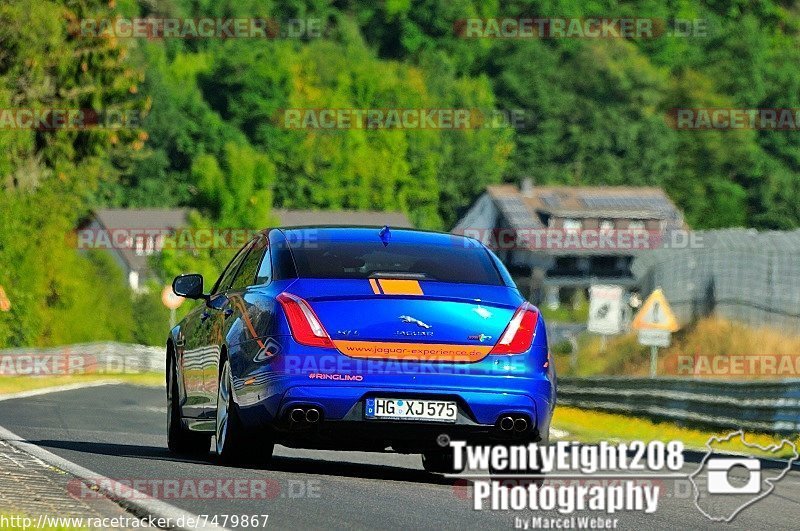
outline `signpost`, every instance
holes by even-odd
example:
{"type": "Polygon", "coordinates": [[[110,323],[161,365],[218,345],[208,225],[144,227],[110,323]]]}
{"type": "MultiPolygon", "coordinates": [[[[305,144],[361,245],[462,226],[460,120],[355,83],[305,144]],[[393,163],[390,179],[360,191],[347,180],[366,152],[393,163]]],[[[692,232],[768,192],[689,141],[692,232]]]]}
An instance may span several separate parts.
{"type": "Polygon", "coordinates": [[[168,285],[162,291],[162,302],[170,311],[170,329],[174,327],[176,323],[176,309],[183,303],[185,299],[177,295],[173,292],[172,287],[168,285]]]}
{"type": "Polygon", "coordinates": [[[650,377],[655,378],[657,371],[658,348],[670,346],[671,333],[677,331],[680,327],[676,318],[670,307],[662,290],[658,288],[652,292],[643,304],[631,323],[631,328],[638,331],[638,339],[640,344],[651,347],[650,366],[650,377]]]}
{"type": "Polygon", "coordinates": [[[592,285],[589,290],[590,295],[589,314],[587,326],[588,331],[593,333],[602,334],[603,350],[605,350],[606,339],[608,335],[614,335],[619,334],[622,330],[623,312],[622,306],[623,288],[619,286],[607,285],[592,285]]]}

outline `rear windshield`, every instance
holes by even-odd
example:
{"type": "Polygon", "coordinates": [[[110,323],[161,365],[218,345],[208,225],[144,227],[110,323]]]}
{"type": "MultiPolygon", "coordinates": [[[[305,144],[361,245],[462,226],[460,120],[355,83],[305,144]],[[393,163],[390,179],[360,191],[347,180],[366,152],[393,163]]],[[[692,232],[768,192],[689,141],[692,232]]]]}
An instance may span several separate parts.
{"type": "Polygon", "coordinates": [[[438,281],[443,282],[494,285],[505,285],[487,251],[480,246],[443,245],[392,243],[386,246],[379,242],[316,241],[312,244],[306,243],[290,243],[299,278],[326,278],[359,279],[388,277],[438,281]]]}

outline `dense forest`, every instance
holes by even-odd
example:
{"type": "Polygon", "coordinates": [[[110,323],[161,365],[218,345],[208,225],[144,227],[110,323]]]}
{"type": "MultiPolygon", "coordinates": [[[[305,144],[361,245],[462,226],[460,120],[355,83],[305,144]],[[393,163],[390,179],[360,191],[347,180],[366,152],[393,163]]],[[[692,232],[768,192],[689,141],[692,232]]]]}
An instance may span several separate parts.
{"type": "MultiPolygon", "coordinates": [[[[786,229],[800,226],[800,138],[795,131],[732,130],[690,131],[673,129],[666,117],[673,108],[800,108],[800,13],[794,2],[771,0],[514,1],[480,0],[111,0],[4,0],[0,5],[0,109],[108,109],[141,118],[119,127],[41,129],[0,127],[0,282],[12,301],[12,311],[0,313],[0,345],[42,345],[101,339],[161,343],[165,316],[155,285],[150,294],[132,295],[107,253],[76,251],[68,235],[95,207],[193,207],[197,226],[263,227],[272,223],[271,208],[401,210],[419,227],[448,230],[487,184],[532,178],[536,184],[662,185],[695,228],[746,226],[764,229],[786,229]],[[464,129],[385,129],[297,130],[280,126],[274,116],[291,108],[460,108],[524,112],[525,121],[464,129]],[[457,28],[464,19],[618,16],[704,22],[702,35],[661,35],[656,38],[466,38],[457,28]],[[285,26],[291,21],[320,21],[320,31],[259,38],[127,38],[110,34],[85,35],[80,31],[82,20],[112,20],[118,17],[219,18],[263,18],[285,26]]],[[[165,277],[192,268],[214,277],[230,252],[165,253],[155,265],[165,277]]]]}

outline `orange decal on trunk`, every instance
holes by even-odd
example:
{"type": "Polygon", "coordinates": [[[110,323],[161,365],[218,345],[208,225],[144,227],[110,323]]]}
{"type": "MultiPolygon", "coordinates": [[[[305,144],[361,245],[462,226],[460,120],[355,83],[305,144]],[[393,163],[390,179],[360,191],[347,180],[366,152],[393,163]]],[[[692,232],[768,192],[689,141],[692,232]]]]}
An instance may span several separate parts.
{"type": "Polygon", "coordinates": [[[369,282],[372,288],[374,294],[380,294],[381,292],[378,285],[376,280],[371,278],[370,280],[369,278],[369,282]]]}
{"type": "Polygon", "coordinates": [[[382,279],[378,281],[384,294],[391,295],[424,295],[418,280],[395,279],[382,279]]]}

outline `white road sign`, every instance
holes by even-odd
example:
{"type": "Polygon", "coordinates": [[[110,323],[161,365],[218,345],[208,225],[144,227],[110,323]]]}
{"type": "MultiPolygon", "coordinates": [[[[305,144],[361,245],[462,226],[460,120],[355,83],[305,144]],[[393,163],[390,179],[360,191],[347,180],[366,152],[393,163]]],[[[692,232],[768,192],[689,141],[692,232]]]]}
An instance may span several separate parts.
{"type": "Polygon", "coordinates": [[[587,325],[587,331],[605,335],[612,335],[619,334],[622,330],[622,304],[623,288],[619,286],[607,285],[594,285],[590,287],[590,296],[589,317],[587,325]]]}
{"type": "Polygon", "coordinates": [[[670,346],[671,340],[671,334],[669,331],[650,329],[642,329],[638,331],[638,341],[641,345],[645,346],[660,347],[665,348],[670,346]]]}

